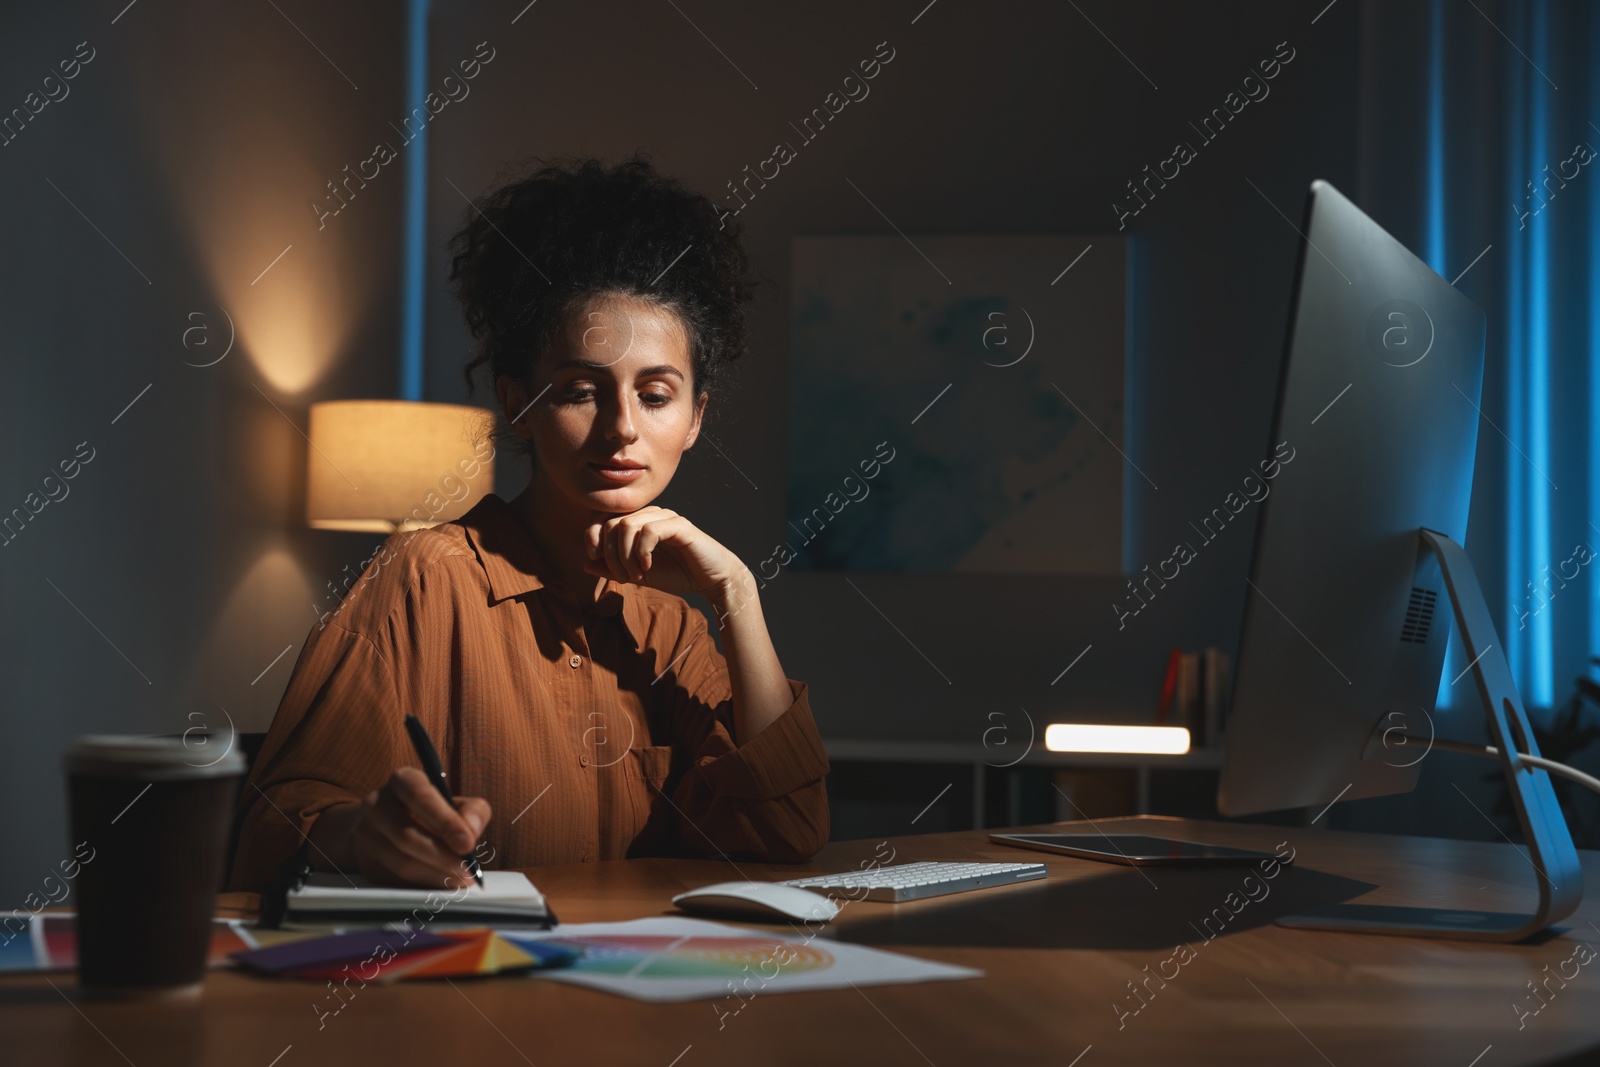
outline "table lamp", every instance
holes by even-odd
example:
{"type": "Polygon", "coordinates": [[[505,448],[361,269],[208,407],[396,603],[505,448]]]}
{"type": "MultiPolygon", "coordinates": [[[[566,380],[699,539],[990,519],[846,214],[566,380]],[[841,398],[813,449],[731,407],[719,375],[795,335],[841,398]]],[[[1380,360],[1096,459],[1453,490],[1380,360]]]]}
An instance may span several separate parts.
{"type": "Polygon", "coordinates": [[[460,517],[493,488],[494,414],[487,409],[462,405],[396,400],[341,400],[316,403],[310,407],[307,482],[307,523],[314,528],[385,533],[422,529],[460,517]]]}

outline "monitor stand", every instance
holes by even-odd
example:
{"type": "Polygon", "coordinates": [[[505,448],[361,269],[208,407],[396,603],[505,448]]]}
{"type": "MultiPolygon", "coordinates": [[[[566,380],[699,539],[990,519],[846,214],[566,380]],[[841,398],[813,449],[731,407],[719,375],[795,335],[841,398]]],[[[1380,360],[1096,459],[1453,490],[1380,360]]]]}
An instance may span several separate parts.
{"type": "Polygon", "coordinates": [[[1448,536],[1422,528],[1421,543],[1437,560],[1454,613],[1464,653],[1471,657],[1471,668],[1488,720],[1490,742],[1499,750],[1512,803],[1537,877],[1538,905],[1532,914],[1353,904],[1341,904],[1277,920],[1280,925],[1301,928],[1484,941],[1517,942],[1531,937],[1576,910],[1583,895],[1582,873],[1577,854],[1547,772],[1520,761],[1519,753],[1537,757],[1539,753],[1474,570],[1463,548],[1448,536]]]}

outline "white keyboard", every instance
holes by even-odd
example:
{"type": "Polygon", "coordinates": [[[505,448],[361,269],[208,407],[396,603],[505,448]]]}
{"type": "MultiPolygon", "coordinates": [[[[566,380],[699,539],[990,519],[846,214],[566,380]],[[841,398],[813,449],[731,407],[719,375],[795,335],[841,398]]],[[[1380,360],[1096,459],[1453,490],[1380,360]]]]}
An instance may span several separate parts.
{"type": "Polygon", "coordinates": [[[777,883],[819,892],[829,896],[892,902],[902,902],[1043,878],[1047,868],[1041,863],[1014,862],[1006,863],[982,862],[917,862],[832,875],[808,877],[777,883]]]}

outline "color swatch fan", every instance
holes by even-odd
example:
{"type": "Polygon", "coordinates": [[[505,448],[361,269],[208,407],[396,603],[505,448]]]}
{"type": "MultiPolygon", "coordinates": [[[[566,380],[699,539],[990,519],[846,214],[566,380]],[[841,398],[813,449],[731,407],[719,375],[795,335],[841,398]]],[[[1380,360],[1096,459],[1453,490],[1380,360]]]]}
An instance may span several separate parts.
{"type": "Polygon", "coordinates": [[[259,950],[233,954],[233,959],[246,969],[273,976],[319,980],[358,978],[364,982],[386,983],[409,978],[470,977],[562,966],[575,960],[580,953],[562,945],[514,944],[489,929],[461,929],[433,933],[371,929],[302,940],[259,950]]]}

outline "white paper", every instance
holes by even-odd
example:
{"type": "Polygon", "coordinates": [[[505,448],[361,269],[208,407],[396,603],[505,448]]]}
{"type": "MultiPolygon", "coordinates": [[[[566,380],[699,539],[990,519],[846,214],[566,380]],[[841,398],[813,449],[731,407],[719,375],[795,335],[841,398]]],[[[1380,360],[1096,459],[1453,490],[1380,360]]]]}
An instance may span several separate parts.
{"type": "Polygon", "coordinates": [[[534,978],[580,985],[646,1002],[668,1002],[738,996],[741,1003],[758,993],[826,989],[982,977],[982,971],[817,937],[778,935],[762,929],[745,929],[689,918],[661,917],[609,923],[567,924],[548,931],[500,931],[500,935],[514,942],[537,940],[568,942],[585,949],[585,956],[572,966],[528,972],[534,978]]]}
{"type": "Polygon", "coordinates": [[[311,875],[304,886],[288,894],[289,912],[349,910],[409,909],[415,907],[428,907],[431,911],[443,899],[447,911],[451,907],[480,914],[542,912],[546,907],[544,898],[523,873],[516,871],[483,871],[484,886],[474,884],[457,890],[436,890],[375,885],[361,877],[319,872],[311,875]]]}

